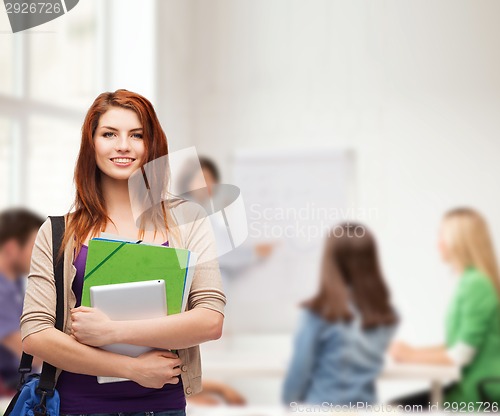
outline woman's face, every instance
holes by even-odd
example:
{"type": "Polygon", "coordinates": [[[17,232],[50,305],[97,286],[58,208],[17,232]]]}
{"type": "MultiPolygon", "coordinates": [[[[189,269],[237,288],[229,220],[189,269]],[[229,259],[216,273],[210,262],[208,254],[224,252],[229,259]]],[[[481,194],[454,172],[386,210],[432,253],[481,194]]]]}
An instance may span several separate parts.
{"type": "Polygon", "coordinates": [[[438,249],[442,260],[447,263],[450,263],[451,261],[450,249],[449,248],[445,238],[445,228],[444,224],[442,224],[439,231],[438,240],[438,249]]]}
{"type": "Polygon", "coordinates": [[[117,180],[128,180],[131,174],[135,171],[140,168],[143,157],[145,153],[145,148],[143,138],[143,128],[136,113],[132,110],[116,107],[112,107],[101,116],[94,136],[94,140],[96,155],[96,163],[101,172],[110,178],[117,180]]]}
{"type": "Polygon", "coordinates": [[[210,183],[209,178],[207,178],[205,169],[200,170],[196,170],[195,174],[189,183],[189,191],[192,198],[199,203],[202,204],[206,203],[212,195],[212,192],[211,192],[213,184],[210,183]]]}
{"type": "Polygon", "coordinates": [[[202,169],[203,174],[207,189],[209,196],[213,196],[213,188],[216,184],[215,178],[214,177],[210,170],[206,169],[202,169]]]}

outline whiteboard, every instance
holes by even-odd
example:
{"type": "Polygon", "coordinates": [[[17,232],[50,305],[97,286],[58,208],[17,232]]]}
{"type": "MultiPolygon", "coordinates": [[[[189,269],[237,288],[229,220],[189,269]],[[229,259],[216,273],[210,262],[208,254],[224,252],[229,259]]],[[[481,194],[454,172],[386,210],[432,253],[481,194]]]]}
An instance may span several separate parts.
{"type": "Polygon", "coordinates": [[[295,327],[299,302],[313,295],[317,289],[323,244],[327,232],[336,224],[352,217],[355,191],[355,160],[353,151],[336,149],[278,150],[271,151],[257,150],[238,151],[233,158],[233,178],[232,183],[240,187],[245,205],[250,235],[245,245],[252,246],[260,242],[272,242],[276,244],[271,256],[263,260],[253,262],[250,267],[244,267],[224,279],[224,286],[228,300],[225,325],[228,332],[288,332],[295,327]]]}

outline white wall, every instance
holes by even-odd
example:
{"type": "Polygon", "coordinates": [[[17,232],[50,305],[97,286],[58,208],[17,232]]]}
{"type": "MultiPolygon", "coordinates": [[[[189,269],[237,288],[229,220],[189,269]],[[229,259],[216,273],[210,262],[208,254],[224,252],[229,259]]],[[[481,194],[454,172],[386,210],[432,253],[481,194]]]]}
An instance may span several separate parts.
{"type": "MultiPolygon", "coordinates": [[[[190,72],[169,74],[161,96],[170,87],[172,94],[163,103],[162,110],[183,142],[195,144],[199,151],[214,157],[221,162],[226,179],[230,176],[230,156],[238,148],[306,148],[326,146],[354,148],[357,154],[358,203],[360,208],[378,209],[378,215],[368,221],[379,237],[385,270],[403,319],[402,335],[417,342],[441,342],[445,309],[454,281],[439,259],[436,250],[437,225],[444,210],[458,204],[470,204],[484,212],[493,228],[495,239],[500,242],[500,199],[496,193],[500,168],[496,162],[499,150],[500,68],[500,28],[496,20],[500,10],[500,3],[495,1],[381,1],[213,0],[184,0],[186,13],[176,23],[176,38],[171,34],[164,46],[160,44],[160,68],[168,68],[173,58],[190,72]]],[[[180,1],[167,1],[163,9],[179,10],[180,1]]]]}
{"type": "Polygon", "coordinates": [[[105,41],[107,48],[105,52],[110,55],[104,58],[108,66],[105,70],[107,76],[105,88],[109,91],[124,88],[141,94],[148,98],[152,103],[156,103],[157,67],[155,50],[157,41],[156,30],[157,14],[156,1],[139,2],[132,0],[108,0],[105,4],[108,18],[108,22],[102,22],[107,37],[105,41]]]}
{"type": "Polygon", "coordinates": [[[157,20],[156,24],[157,30],[157,83],[156,87],[157,93],[157,109],[160,120],[167,136],[170,150],[179,150],[192,145],[192,103],[191,86],[194,58],[191,46],[192,42],[192,27],[194,3],[190,1],[157,1],[157,20]]]}

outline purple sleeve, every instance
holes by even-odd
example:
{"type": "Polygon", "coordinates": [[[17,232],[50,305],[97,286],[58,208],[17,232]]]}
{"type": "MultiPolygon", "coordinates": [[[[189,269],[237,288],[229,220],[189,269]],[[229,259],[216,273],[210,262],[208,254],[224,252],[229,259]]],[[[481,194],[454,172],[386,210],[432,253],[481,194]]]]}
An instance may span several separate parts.
{"type": "Polygon", "coordinates": [[[12,291],[7,288],[4,284],[0,284],[0,343],[8,336],[15,332],[20,330],[20,308],[15,295],[14,297],[12,291]]]}

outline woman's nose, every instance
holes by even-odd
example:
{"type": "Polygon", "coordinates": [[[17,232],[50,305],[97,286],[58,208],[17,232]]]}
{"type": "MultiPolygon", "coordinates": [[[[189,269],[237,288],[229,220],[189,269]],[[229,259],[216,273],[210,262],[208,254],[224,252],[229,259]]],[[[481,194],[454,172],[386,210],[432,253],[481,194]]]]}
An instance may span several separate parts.
{"type": "Polygon", "coordinates": [[[130,145],[128,137],[125,135],[120,135],[117,140],[116,143],[116,150],[121,151],[126,151],[130,150],[130,145]]]}

